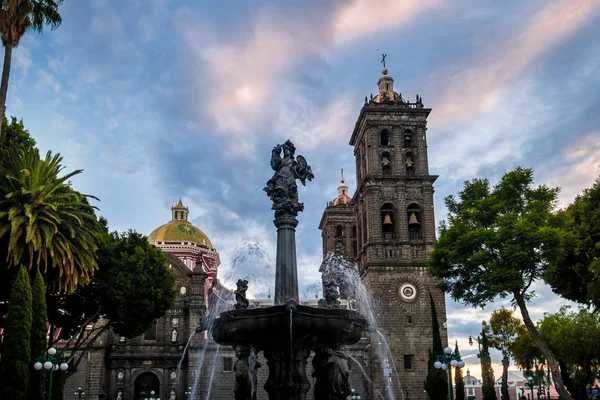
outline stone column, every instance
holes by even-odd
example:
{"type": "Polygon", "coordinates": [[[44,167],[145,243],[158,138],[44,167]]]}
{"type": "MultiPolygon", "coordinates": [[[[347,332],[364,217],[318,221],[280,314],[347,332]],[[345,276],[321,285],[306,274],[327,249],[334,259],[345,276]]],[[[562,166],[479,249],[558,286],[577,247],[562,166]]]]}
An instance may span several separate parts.
{"type": "Polygon", "coordinates": [[[290,298],[299,304],[297,268],[295,234],[295,229],[298,223],[294,215],[288,214],[281,214],[276,216],[274,223],[277,229],[277,244],[276,267],[275,293],[274,304],[279,305],[285,304],[290,298]]]}

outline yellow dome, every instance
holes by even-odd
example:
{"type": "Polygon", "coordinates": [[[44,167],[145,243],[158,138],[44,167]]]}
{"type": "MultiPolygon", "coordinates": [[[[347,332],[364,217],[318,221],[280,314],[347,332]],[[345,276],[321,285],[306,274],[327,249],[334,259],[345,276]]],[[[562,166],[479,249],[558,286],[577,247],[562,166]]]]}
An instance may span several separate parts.
{"type": "Polygon", "coordinates": [[[199,229],[185,220],[173,220],[157,228],[148,236],[149,241],[172,242],[191,242],[202,245],[203,244],[211,248],[213,248],[212,244],[204,232],[199,229]]]}

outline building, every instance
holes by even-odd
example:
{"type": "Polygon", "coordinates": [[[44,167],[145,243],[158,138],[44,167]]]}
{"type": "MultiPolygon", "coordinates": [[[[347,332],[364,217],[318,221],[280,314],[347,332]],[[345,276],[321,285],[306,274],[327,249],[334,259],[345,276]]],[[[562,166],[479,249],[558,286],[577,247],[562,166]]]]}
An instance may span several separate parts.
{"type": "MultiPolygon", "coordinates": [[[[446,341],[444,294],[436,287],[438,283],[427,274],[426,265],[435,237],[433,206],[433,184],[437,176],[429,174],[426,141],[427,118],[432,109],[425,108],[420,98],[411,103],[394,91],[393,79],[385,68],[378,82],[379,94],[365,101],[350,139],[356,159],[356,191],[351,198],[343,178],[336,198],[326,205],[320,225],[323,239],[323,255],[337,251],[357,265],[362,280],[372,296],[378,333],[368,334],[357,344],[347,349],[351,362],[350,384],[364,399],[399,398],[410,399],[426,399],[423,384],[427,371],[428,350],[432,343],[430,293],[442,327],[441,337],[446,341]]],[[[77,371],[67,382],[64,393],[72,393],[80,386],[86,391],[86,399],[142,400],[153,391],[161,399],[233,399],[235,354],[229,346],[219,346],[204,332],[188,340],[207,311],[216,314],[230,305],[232,292],[217,281],[220,258],[208,236],[188,221],[189,211],[180,200],[172,209],[171,220],[149,234],[149,241],[163,250],[168,259],[168,266],[177,273],[177,298],[173,307],[140,337],[125,340],[108,331],[92,346],[77,371]]],[[[258,386],[263,387],[268,375],[265,359],[259,355],[258,386]]],[[[251,300],[251,308],[272,305],[272,299],[251,300]]],[[[341,286],[342,299],[348,298],[347,287],[341,286]]],[[[258,399],[267,399],[266,391],[259,390],[258,399]]],[[[306,371],[311,377],[312,367],[310,358],[306,371]]],[[[312,389],[306,398],[313,398],[312,389]]]]}
{"type": "Polygon", "coordinates": [[[428,351],[432,343],[431,309],[429,295],[433,300],[442,330],[441,335],[445,345],[448,337],[445,326],[446,314],[444,294],[437,286],[440,282],[428,275],[426,267],[435,237],[433,186],[437,176],[429,174],[427,148],[427,118],[432,109],[425,108],[420,97],[413,104],[394,91],[394,80],[384,67],[383,76],[377,81],[379,93],[365,100],[350,138],[356,161],[356,191],[351,199],[343,178],[336,198],[327,205],[319,226],[322,232],[324,257],[330,252],[339,251],[348,259],[356,262],[361,277],[372,297],[378,330],[386,337],[389,348],[385,357],[375,357],[374,350],[381,341],[377,334],[371,335],[370,357],[371,363],[370,378],[373,382],[371,398],[386,398],[386,391],[391,390],[396,398],[424,399],[423,382],[427,372],[428,351]]]}

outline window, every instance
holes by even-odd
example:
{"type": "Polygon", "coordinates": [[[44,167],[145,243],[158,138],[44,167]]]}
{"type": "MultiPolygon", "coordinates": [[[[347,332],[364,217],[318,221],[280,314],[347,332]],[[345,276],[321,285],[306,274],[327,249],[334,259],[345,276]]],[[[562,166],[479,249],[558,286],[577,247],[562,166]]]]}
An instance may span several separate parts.
{"type": "Polygon", "coordinates": [[[413,153],[409,152],[405,154],[405,163],[406,171],[407,175],[414,175],[415,173],[415,159],[413,153]]]}
{"type": "Polygon", "coordinates": [[[420,205],[414,203],[409,205],[407,209],[407,220],[410,240],[422,240],[423,236],[422,234],[421,219],[422,218],[420,205]]]}
{"type": "Polygon", "coordinates": [[[403,139],[404,147],[407,148],[413,147],[412,134],[413,133],[409,130],[407,130],[404,132],[403,139]]]}
{"type": "Polygon", "coordinates": [[[407,324],[412,324],[413,321],[412,316],[407,316],[406,319],[407,324]]]}
{"type": "Polygon", "coordinates": [[[154,320],[144,334],[144,340],[156,340],[157,321],[155,320],[154,320]]]}
{"type": "Polygon", "coordinates": [[[338,238],[344,236],[344,230],[342,226],[341,225],[337,225],[336,227],[336,231],[335,236],[338,238]]]}
{"type": "Polygon", "coordinates": [[[233,371],[233,366],[232,357],[223,357],[223,371],[225,372],[229,372],[233,371]]]}
{"type": "Polygon", "coordinates": [[[381,210],[381,214],[382,232],[384,240],[393,240],[395,231],[394,222],[394,207],[390,204],[384,204],[381,210]]]}
{"type": "Polygon", "coordinates": [[[414,355],[404,355],[404,368],[407,369],[413,369],[413,363],[414,355]]]}
{"type": "Polygon", "coordinates": [[[388,146],[389,144],[389,134],[387,129],[383,129],[380,133],[380,140],[381,146],[388,146]]]}
{"type": "Polygon", "coordinates": [[[389,152],[386,152],[382,153],[381,163],[382,167],[382,173],[385,175],[390,175],[391,173],[391,156],[389,152]]]}

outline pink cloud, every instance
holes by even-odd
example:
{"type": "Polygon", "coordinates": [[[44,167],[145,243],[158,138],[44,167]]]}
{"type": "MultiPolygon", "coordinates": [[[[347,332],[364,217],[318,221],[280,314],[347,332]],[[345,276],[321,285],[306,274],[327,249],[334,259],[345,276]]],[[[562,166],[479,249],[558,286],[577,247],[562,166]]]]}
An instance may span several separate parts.
{"type": "Polygon", "coordinates": [[[291,83],[282,78],[283,74],[312,54],[321,54],[329,48],[384,29],[400,26],[415,17],[418,13],[431,7],[443,0],[412,0],[399,2],[395,0],[379,0],[372,2],[352,1],[331,14],[311,14],[293,19],[264,15],[256,19],[243,38],[238,37],[226,43],[213,40],[208,48],[199,47],[200,35],[192,25],[182,29],[184,39],[192,50],[197,62],[205,67],[197,76],[203,87],[203,103],[197,105],[199,114],[208,116],[219,131],[225,134],[238,136],[243,135],[247,140],[251,140],[251,131],[259,126],[264,127],[269,119],[278,120],[276,106],[297,96],[291,83]]]}
{"type": "Polygon", "coordinates": [[[526,28],[516,35],[501,48],[495,49],[494,55],[486,61],[466,67],[462,72],[454,76],[443,91],[439,103],[435,104],[436,111],[432,116],[433,120],[445,124],[461,122],[469,119],[474,115],[490,111],[504,98],[511,83],[527,70],[530,66],[542,56],[588,21],[600,7],[600,2],[585,0],[564,0],[548,2],[546,7],[536,14],[526,28]]]}

